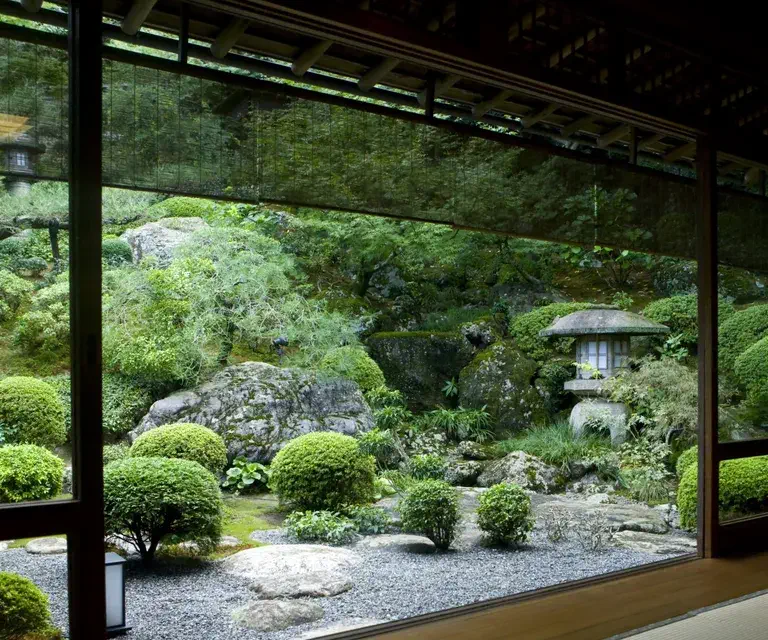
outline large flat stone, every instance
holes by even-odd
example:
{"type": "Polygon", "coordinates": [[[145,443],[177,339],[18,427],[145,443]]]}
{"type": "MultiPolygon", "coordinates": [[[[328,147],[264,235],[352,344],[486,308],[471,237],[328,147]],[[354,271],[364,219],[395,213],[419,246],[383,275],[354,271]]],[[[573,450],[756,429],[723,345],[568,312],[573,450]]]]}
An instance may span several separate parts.
{"type": "Polygon", "coordinates": [[[65,538],[57,537],[49,537],[45,538],[40,538],[29,541],[25,547],[26,551],[31,554],[48,555],[66,553],[67,549],[67,542],[65,538]]]}
{"type": "Polygon", "coordinates": [[[250,588],[265,598],[322,597],[334,595],[349,590],[352,586],[350,571],[360,560],[360,555],[351,550],[317,545],[272,545],[241,551],[221,561],[224,570],[233,575],[243,578],[250,588]]]}
{"type": "Polygon", "coordinates": [[[322,618],[324,614],[322,607],[312,602],[304,600],[257,600],[237,609],[232,612],[232,618],[238,625],[253,630],[263,632],[277,631],[291,627],[316,621],[322,618]]]}
{"type": "Polygon", "coordinates": [[[366,536],[357,542],[356,547],[358,547],[381,550],[404,551],[414,553],[433,553],[437,550],[435,544],[428,538],[422,536],[407,534],[383,534],[377,535],[366,536]]]}
{"type": "Polygon", "coordinates": [[[663,555],[673,555],[696,552],[697,542],[695,538],[669,534],[663,535],[633,531],[620,531],[614,535],[614,541],[621,546],[637,551],[663,555]]]}
{"type": "Polygon", "coordinates": [[[362,628],[384,623],[384,620],[357,618],[353,618],[331,625],[309,631],[299,636],[297,640],[312,640],[324,637],[331,634],[341,633],[356,630],[362,628]]]}
{"type": "Polygon", "coordinates": [[[626,501],[613,503],[601,501],[608,497],[601,495],[599,499],[581,494],[567,494],[548,497],[544,500],[538,500],[534,502],[534,513],[538,521],[551,508],[557,508],[562,509],[570,513],[572,517],[576,517],[598,512],[605,514],[608,524],[617,531],[633,531],[654,534],[663,534],[669,531],[669,526],[663,516],[659,511],[644,504],[626,501]]]}

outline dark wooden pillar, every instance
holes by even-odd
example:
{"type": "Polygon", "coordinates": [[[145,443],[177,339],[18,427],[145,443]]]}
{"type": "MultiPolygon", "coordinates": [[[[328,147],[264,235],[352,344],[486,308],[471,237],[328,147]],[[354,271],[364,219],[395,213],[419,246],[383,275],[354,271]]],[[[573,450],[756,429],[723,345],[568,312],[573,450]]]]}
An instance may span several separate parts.
{"type": "Polygon", "coordinates": [[[699,430],[699,551],[705,558],[718,555],[717,533],[718,529],[718,503],[719,475],[717,449],[718,411],[717,332],[718,305],[717,248],[717,177],[716,150],[710,135],[701,135],[697,140],[696,160],[697,174],[697,218],[696,222],[698,269],[698,310],[699,332],[698,352],[699,430]]]}
{"type": "Polygon", "coordinates": [[[77,504],[78,517],[67,529],[70,636],[72,640],[92,640],[105,637],[105,592],[102,456],[101,320],[101,183],[102,61],[101,2],[97,0],[69,0],[69,146],[70,277],[71,339],[73,501],[77,504]]]}

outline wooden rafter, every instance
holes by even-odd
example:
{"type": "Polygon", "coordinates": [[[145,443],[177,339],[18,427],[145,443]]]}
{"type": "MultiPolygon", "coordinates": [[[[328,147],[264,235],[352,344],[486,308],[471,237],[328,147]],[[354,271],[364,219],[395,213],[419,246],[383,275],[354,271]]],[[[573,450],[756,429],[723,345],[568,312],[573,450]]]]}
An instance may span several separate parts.
{"type": "Polygon", "coordinates": [[[331,40],[320,40],[315,43],[300,53],[292,63],[291,68],[293,74],[299,77],[303,76],[307,71],[319,61],[322,56],[326,53],[333,43],[331,40]]]}
{"type": "Polygon", "coordinates": [[[592,115],[586,115],[573,121],[562,128],[560,133],[563,138],[568,138],[592,123],[595,121],[596,117],[592,115]]]}
{"type": "Polygon", "coordinates": [[[663,134],[655,134],[650,136],[639,141],[638,146],[638,150],[646,150],[660,142],[666,136],[663,134]]]}
{"type": "Polygon", "coordinates": [[[27,11],[33,13],[39,12],[42,7],[43,0],[21,0],[20,5],[27,11]]]}
{"type": "Polygon", "coordinates": [[[504,103],[508,98],[512,96],[512,92],[508,90],[501,90],[493,97],[477,104],[472,107],[472,116],[476,119],[482,118],[487,113],[493,109],[498,107],[504,103]]]}
{"type": "Polygon", "coordinates": [[[247,20],[239,19],[233,19],[219,34],[211,45],[211,53],[217,58],[224,58],[230,51],[236,43],[239,38],[245,33],[249,23],[247,20]]]}
{"type": "Polygon", "coordinates": [[[514,21],[511,26],[509,32],[509,42],[512,42],[522,36],[523,32],[530,31],[533,27],[535,21],[544,16],[547,10],[543,4],[536,3],[535,10],[527,12],[518,20],[514,21]]]}
{"type": "Polygon", "coordinates": [[[665,154],[663,158],[664,162],[671,163],[684,158],[693,158],[696,150],[696,142],[690,142],[675,148],[665,154]]]}
{"type": "Polygon", "coordinates": [[[559,107],[560,105],[552,103],[542,109],[530,115],[528,115],[522,118],[521,122],[524,129],[529,128],[552,115],[559,107]]]}
{"type": "MultiPolygon", "coordinates": [[[[455,74],[448,74],[435,82],[434,94],[433,97],[436,98],[442,96],[462,78],[455,74]]],[[[421,106],[426,105],[428,88],[426,86],[418,95],[418,101],[421,106]]]]}
{"type": "Polygon", "coordinates": [[[582,49],[605,31],[603,27],[593,27],[587,30],[586,34],[571,34],[563,44],[559,45],[548,54],[545,58],[546,66],[551,68],[555,67],[582,49]]]}
{"type": "Polygon", "coordinates": [[[397,67],[400,62],[397,58],[384,58],[374,67],[373,67],[358,80],[358,86],[361,90],[368,91],[381,81],[384,77],[397,67]]]}
{"type": "Polygon", "coordinates": [[[157,0],[135,0],[128,12],[121,22],[121,28],[123,32],[129,35],[135,35],[140,29],[146,19],[156,4],[157,0]]]}
{"type": "Polygon", "coordinates": [[[607,132],[599,136],[597,143],[598,148],[604,148],[626,137],[630,134],[630,125],[622,124],[607,132]]]}

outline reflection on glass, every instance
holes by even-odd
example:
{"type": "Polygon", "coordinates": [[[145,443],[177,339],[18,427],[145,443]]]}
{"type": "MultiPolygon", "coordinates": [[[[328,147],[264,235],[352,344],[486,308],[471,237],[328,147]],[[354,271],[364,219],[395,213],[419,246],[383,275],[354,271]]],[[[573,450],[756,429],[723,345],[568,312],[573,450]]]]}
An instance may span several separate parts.
{"type": "Polygon", "coordinates": [[[760,515],[768,513],[768,456],[759,456],[725,461],[720,464],[719,500],[720,504],[720,521],[723,522],[760,515]]]}

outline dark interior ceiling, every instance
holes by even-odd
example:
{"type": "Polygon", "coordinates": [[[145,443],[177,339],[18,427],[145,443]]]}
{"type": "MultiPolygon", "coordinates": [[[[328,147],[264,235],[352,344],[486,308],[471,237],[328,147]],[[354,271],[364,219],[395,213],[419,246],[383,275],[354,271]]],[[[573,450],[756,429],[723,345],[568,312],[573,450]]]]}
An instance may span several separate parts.
{"type": "MultiPolygon", "coordinates": [[[[526,137],[547,139],[561,145],[651,158],[668,165],[692,166],[697,134],[712,133],[719,150],[720,173],[737,183],[764,184],[768,160],[768,126],[767,45],[759,36],[765,22],[759,16],[768,10],[756,9],[753,20],[740,11],[724,15],[720,4],[712,8],[691,2],[510,0],[336,0],[325,1],[199,0],[185,4],[178,0],[104,0],[105,13],[120,23],[106,32],[109,37],[154,45],[148,27],[175,35],[181,30],[183,9],[188,14],[190,38],[203,43],[200,56],[264,73],[269,71],[310,84],[344,87],[350,92],[375,97],[390,96],[401,103],[424,109],[428,101],[436,111],[506,127],[526,137]],[[142,28],[135,37],[133,26],[142,28]]],[[[0,0],[0,12],[33,17],[12,0],[0,0]]],[[[43,21],[56,19],[44,10],[33,15],[43,21]]]]}

